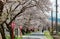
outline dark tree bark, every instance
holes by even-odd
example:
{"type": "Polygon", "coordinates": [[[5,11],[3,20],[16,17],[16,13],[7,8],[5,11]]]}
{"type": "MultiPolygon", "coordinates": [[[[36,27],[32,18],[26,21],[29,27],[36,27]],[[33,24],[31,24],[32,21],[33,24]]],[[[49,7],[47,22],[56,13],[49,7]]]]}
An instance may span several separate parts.
{"type": "Polygon", "coordinates": [[[2,1],[0,1],[0,15],[1,17],[4,5],[2,1]]]}
{"type": "Polygon", "coordinates": [[[11,39],[14,39],[14,36],[13,29],[10,28],[10,33],[11,39]]]}
{"type": "Polygon", "coordinates": [[[2,39],[6,39],[4,29],[3,25],[0,25],[0,31],[2,38],[2,39]]]}
{"type": "Polygon", "coordinates": [[[14,39],[14,35],[13,30],[11,27],[11,26],[6,23],[6,25],[9,31],[10,35],[10,39],[14,39]]]}
{"type": "MultiPolygon", "coordinates": [[[[0,25],[0,31],[2,38],[2,39],[6,39],[4,29],[4,27],[1,23],[0,25]]],[[[3,9],[4,5],[2,1],[0,0],[0,16],[2,16],[3,9]]],[[[0,19],[1,19],[1,18],[0,17],[0,19]]]]}

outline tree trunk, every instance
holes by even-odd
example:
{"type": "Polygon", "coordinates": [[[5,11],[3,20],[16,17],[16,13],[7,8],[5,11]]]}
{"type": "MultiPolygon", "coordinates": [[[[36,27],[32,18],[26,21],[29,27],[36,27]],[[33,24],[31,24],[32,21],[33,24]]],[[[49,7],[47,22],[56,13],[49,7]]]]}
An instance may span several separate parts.
{"type": "Polygon", "coordinates": [[[14,39],[14,36],[13,29],[10,29],[10,35],[11,39],[14,39]]]}
{"type": "Polygon", "coordinates": [[[0,26],[0,30],[2,38],[2,39],[6,39],[4,29],[3,25],[0,26]]]}
{"type": "Polygon", "coordinates": [[[9,31],[10,35],[10,39],[14,39],[14,35],[13,30],[7,23],[6,25],[9,31]]]}

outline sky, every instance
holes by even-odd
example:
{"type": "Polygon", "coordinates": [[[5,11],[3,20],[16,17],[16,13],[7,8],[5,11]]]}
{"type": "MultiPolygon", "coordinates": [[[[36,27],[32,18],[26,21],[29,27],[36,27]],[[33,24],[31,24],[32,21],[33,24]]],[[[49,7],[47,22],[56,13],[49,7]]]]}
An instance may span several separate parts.
{"type": "MultiPolygon", "coordinates": [[[[53,17],[56,17],[56,10],[55,6],[56,2],[55,4],[56,0],[50,0],[52,3],[53,13],[53,17]]],[[[58,0],[58,17],[60,20],[60,0],[58,0]]],[[[51,16],[51,13],[47,14],[51,16]]]]}

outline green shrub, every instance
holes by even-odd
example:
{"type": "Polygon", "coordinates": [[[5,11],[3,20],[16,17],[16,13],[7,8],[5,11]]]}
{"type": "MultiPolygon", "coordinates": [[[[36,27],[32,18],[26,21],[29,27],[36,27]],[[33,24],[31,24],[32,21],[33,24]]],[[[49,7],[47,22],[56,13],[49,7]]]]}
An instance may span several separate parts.
{"type": "Polygon", "coordinates": [[[47,38],[48,39],[53,39],[53,37],[51,36],[49,31],[45,31],[44,34],[47,38]]]}

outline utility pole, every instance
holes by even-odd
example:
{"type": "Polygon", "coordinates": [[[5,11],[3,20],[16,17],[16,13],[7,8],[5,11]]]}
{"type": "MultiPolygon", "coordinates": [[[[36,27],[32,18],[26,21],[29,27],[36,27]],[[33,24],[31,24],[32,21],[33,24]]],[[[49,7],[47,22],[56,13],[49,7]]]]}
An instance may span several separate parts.
{"type": "Polygon", "coordinates": [[[51,11],[51,21],[52,31],[52,35],[53,33],[53,8],[51,11]]]}
{"type": "Polygon", "coordinates": [[[58,19],[57,21],[58,17],[57,18],[58,13],[57,15],[58,11],[57,12],[58,8],[58,5],[57,0],[56,1],[56,33],[57,35],[57,31],[58,19]]]}

